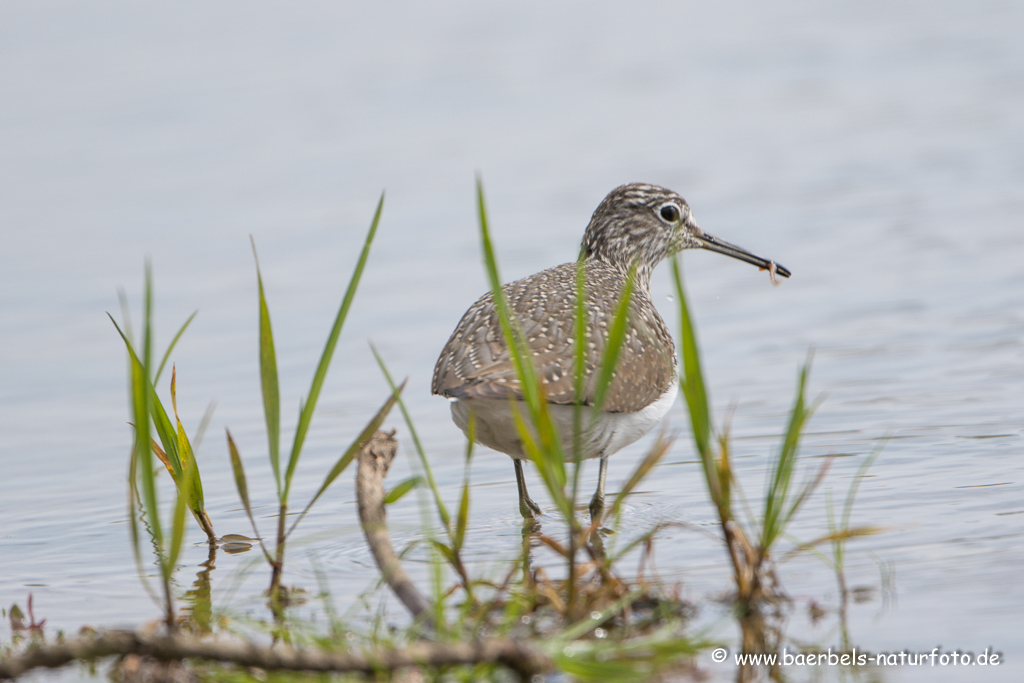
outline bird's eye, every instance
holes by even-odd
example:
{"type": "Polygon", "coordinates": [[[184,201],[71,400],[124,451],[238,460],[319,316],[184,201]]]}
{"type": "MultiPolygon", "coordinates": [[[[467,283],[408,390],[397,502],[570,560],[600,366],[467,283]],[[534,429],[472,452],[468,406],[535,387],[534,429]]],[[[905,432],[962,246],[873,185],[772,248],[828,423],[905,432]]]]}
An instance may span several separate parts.
{"type": "Polygon", "coordinates": [[[674,204],[669,203],[662,206],[659,211],[661,218],[669,223],[673,223],[679,220],[680,216],[680,209],[674,204]]]}

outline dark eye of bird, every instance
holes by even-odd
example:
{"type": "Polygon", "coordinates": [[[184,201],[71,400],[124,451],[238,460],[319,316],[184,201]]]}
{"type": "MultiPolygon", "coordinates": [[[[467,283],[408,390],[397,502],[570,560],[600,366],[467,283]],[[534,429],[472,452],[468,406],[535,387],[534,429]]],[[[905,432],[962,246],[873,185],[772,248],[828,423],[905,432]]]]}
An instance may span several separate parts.
{"type": "Polygon", "coordinates": [[[680,212],[677,206],[673,204],[666,204],[660,208],[660,215],[665,221],[672,222],[678,221],[680,217],[680,212]]]}

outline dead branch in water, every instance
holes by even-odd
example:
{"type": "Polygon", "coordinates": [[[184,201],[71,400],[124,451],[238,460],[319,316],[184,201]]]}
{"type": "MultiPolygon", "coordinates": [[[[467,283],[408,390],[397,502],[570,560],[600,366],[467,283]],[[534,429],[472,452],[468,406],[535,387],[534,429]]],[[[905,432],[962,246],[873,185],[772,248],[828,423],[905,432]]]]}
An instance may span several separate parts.
{"type": "Polygon", "coordinates": [[[360,523],[373,556],[387,584],[415,619],[419,619],[430,631],[435,628],[429,612],[429,604],[403,569],[391,543],[386,521],[384,479],[397,452],[397,443],[393,432],[378,431],[362,447],[358,454],[358,467],[356,477],[356,491],[360,523]]]}
{"type": "Polygon", "coordinates": [[[553,664],[529,644],[509,639],[493,639],[474,642],[440,643],[416,642],[400,649],[379,651],[369,654],[334,652],[315,649],[297,649],[290,646],[265,647],[247,642],[229,642],[180,634],[165,636],[150,636],[128,631],[113,630],[31,647],[26,652],[0,659],[0,679],[13,679],[35,668],[57,668],[76,661],[90,661],[109,656],[141,655],[161,661],[178,661],[191,658],[270,670],[365,673],[414,667],[435,667],[493,662],[504,664],[525,677],[550,670],[553,664]]]}

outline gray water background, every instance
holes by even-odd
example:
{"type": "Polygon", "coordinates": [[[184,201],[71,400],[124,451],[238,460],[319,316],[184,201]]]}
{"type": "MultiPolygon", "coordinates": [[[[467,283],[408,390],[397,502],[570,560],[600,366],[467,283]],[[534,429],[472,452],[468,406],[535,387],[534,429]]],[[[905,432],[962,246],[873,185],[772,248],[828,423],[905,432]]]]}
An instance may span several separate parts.
{"type": "MultiPolygon", "coordinates": [[[[143,624],[159,616],[136,577],[126,523],[127,414],[124,350],[105,312],[119,316],[116,289],[126,288],[137,324],[144,257],[154,262],[158,340],[162,346],[194,308],[200,313],[176,351],[180,413],[191,431],[212,399],[215,415],[199,453],[209,511],[219,533],[250,533],[232,483],[223,434],[228,425],[241,448],[265,534],[273,508],[257,373],[255,276],[248,236],[258,243],[279,355],[286,440],[380,192],[388,191],[379,237],[326,384],[293,495],[301,503],[388,392],[368,346],[372,340],[397,376],[409,376],[406,398],[447,500],[457,500],[465,445],[442,400],[428,395],[433,362],[461,314],[485,289],[474,210],[474,174],[482,173],[503,276],[507,281],[573,258],[590,213],[608,190],[626,181],[658,182],[681,192],[706,231],[789,266],[795,277],[776,288],[752,267],[709,253],[685,254],[685,274],[719,422],[731,406],[735,456],[748,498],[759,501],[764,471],[792,400],[797,368],[814,349],[810,394],[824,396],[801,452],[807,469],[837,453],[827,481],[792,530],[804,540],[826,532],[825,493],[841,502],[862,459],[884,441],[884,450],[861,487],[852,522],[885,527],[885,532],[849,544],[848,581],[875,592],[850,610],[850,636],[860,650],[999,650],[1007,663],[995,670],[903,669],[883,672],[888,680],[1018,680],[1024,671],[1022,458],[1024,419],[1024,5],[987,2],[519,4],[513,9],[475,3],[356,5],[180,2],[172,9],[122,3],[4,2],[0,18],[0,605],[24,604],[29,591],[49,630],[143,624]]],[[[658,521],[685,522],[691,529],[664,532],[655,547],[658,571],[703,607],[701,621],[727,641],[734,631],[711,601],[729,588],[727,560],[718,542],[691,528],[714,527],[680,403],[665,422],[678,439],[658,472],[628,506],[622,534],[638,533],[658,521]]],[[[358,528],[347,474],[304,522],[286,568],[286,582],[315,588],[311,551],[326,570],[335,602],[344,609],[376,576],[358,528]]],[[[483,574],[517,552],[519,532],[512,467],[505,457],[481,450],[473,462],[472,557],[483,574]]],[[[836,642],[834,614],[815,627],[801,614],[809,601],[836,605],[835,578],[818,559],[804,557],[783,566],[781,580],[795,600],[794,634],[825,646],[836,642]]],[[[213,577],[216,606],[258,616],[266,572],[253,555],[220,556],[213,577]]],[[[412,496],[390,513],[398,542],[421,536],[419,513],[412,496]]],[[[616,489],[644,453],[644,441],[611,460],[610,489],[616,489]]],[[[185,589],[207,553],[195,528],[178,580],[185,589]]],[[[674,326],[667,267],[655,279],[656,302],[674,326]]],[[[717,679],[730,680],[733,668],[700,662],[717,679]]],[[[408,454],[408,430],[393,418],[408,454]]]]}

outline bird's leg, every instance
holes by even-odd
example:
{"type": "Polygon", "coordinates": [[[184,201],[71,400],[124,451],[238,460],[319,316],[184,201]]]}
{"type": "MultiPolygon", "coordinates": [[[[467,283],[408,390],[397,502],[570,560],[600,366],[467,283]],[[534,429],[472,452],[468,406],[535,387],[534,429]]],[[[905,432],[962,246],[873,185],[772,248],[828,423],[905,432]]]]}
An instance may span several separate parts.
{"type": "Polygon", "coordinates": [[[541,509],[530,497],[527,490],[521,459],[513,459],[516,475],[519,499],[519,505],[520,511],[524,519],[533,520],[536,516],[541,514],[541,509]]]}
{"type": "Polygon", "coordinates": [[[604,497],[607,467],[607,455],[602,455],[600,459],[597,489],[590,503],[589,508],[592,522],[602,518],[604,510],[604,497]]]}

